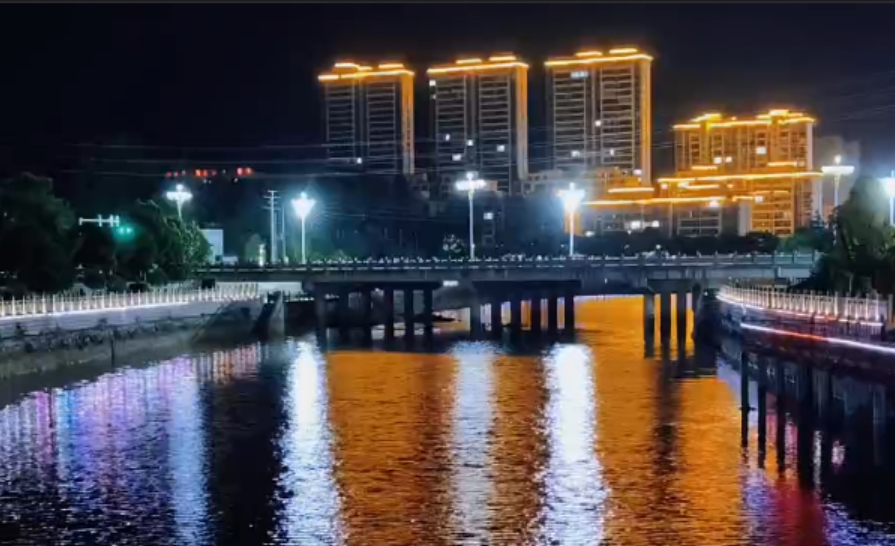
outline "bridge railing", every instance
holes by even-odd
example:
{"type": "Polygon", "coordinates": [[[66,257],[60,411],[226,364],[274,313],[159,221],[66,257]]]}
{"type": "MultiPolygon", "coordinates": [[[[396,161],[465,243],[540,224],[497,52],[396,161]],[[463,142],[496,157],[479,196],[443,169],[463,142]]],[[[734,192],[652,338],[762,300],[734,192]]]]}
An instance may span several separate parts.
{"type": "Polygon", "coordinates": [[[234,301],[253,299],[260,296],[258,283],[239,283],[202,290],[198,289],[162,289],[154,291],[126,293],[107,293],[81,296],[67,295],[37,295],[4,301],[0,301],[0,317],[23,317],[106,310],[120,310],[132,308],[186,304],[191,302],[234,301]]]}
{"type": "Polygon", "coordinates": [[[373,260],[357,262],[313,262],[306,264],[279,264],[260,267],[252,265],[213,266],[201,269],[199,273],[213,273],[235,271],[288,271],[312,273],[326,271],[381,271],[483,269],[516,269],[582,267],[625,267],[680,266],[718,267],[748,265],[770,266],[797,265],[812,266],[818,257],[811,253],[775,253],[771,254],[729,255],[719,254],[700,256],[603,256],[551,258],[452,260],[447,259],[419,260],[373,260]]]}
{"type": "Polygon", "coordinates": [[[888,300],[875,296],[859,298],[825,294],[788,292],[775,288],[741,288],[725,286],[718,292],[722,299],[735,303],[789,314],[820,317],[831,320],[844,320],[856,322],[887,322],[891,316],[890,304],[888,300]]]}

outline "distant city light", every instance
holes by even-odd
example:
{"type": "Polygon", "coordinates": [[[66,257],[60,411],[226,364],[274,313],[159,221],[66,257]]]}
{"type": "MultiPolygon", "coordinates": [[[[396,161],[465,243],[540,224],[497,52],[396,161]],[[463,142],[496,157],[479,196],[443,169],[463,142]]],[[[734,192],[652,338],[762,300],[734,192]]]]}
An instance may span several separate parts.
{"type": "Polygon", "coordinates": [[[301,254],[302,264],[306,264],[306,240],[305,229],[306,219],[314,207],[316,203],[315,199],[310,199],[305,192],[302,192],[298,198],[292,200],[292,204],[296,214],[300,218],[301,234],[301,254]]]}
{"type": "Polygon", "coordinates": [[[460,180],[456,182],[456,187],[458,191],[466,191],[468,196],[469,210],[469,255],[471,261],[475,259],[474,219],[474,194],[476,190],[483,189],[486,185],[485,181],[477,177],[477,173],[468,170],[465,180],[460,180]]]}
{"type": "Polygon", "coordinates": [[[192,193],[182,184],[178,183],[176,186],[174,191],[168,191],[165,195],[167,199],[176,203],[178,213],[178,217],[182,220],[182,210],[183,204],[191,200],[192,198],[192,193]]]}

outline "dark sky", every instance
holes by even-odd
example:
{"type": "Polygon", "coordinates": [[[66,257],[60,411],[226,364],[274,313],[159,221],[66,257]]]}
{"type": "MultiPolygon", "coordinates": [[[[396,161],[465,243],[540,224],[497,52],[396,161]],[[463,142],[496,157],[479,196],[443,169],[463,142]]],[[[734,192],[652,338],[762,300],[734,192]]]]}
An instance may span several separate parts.
{"type": "MultiPolygon", "coordinates": [[[[873,4],[539,4],[298,4],[74,5],[5,5],[0,8],[0,54],[3,70],[0,120],[3,170],[47,165],[74,152],[68,143],[105,142],[121,133],[141,144],[166,147],[159,153],[172,157],[203,157],[194,147],[247,147],[230,153],[229,158],[255,160],[267,157],[259,146],[273,144],[315,145],[323,140],[316,74],[341,56],[373,61],[403,59],[422,74],[427,64],[451,61],[459,55],[512,51],[532,62],[532,82],[543,82],[542,62],[546,56],[570,54],[584,46],[639,45],[655,54],[653,82],[655,142],[668,142],[670,124],[711,108],[737,114],[779,105],[802,108],[820,117],[819,134],[839,134],[862,141],[866,168],[895,168],[895,43],[892,38],[895,5],[873,4]]],[[[531,124],[536,127],[544,124],[544,107],[532,100],[531,124]]]]}

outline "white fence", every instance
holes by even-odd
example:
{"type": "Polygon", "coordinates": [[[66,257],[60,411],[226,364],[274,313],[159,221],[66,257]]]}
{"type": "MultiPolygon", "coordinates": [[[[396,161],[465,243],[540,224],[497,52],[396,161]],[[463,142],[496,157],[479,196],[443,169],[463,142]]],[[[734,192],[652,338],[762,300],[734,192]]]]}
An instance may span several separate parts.
{"type": "Polygon", "coordinates": [[[762,289],[725,287],[720,290],[721,298],[731,302],[786,313],[853,321],[888,322],[891,315],[888,300],[877,297],[858,298],[810,293],[793,293],[773,288],[762,289]]]}
{"type": "Polygon", "coordinates": [[[204,290],[180,288],[164,289],[146,292],[124,293],[109,293],[98,295],[76,296],[42,295],[0,302],[0,317],[25,316],[37,316],[90,311],[115,310],[155,306],[176,305],[200,301],[237,301],[258,298],[260,294],[257,283],[240,283],[204,290]]]}

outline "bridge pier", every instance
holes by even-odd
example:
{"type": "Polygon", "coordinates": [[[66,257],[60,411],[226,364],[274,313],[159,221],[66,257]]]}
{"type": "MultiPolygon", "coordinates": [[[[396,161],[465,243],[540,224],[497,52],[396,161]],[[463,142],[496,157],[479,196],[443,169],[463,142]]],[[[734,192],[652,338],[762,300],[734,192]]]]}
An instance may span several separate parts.
{"type": "Polygon", "coordinates": [[[647,356],[653,356],[655,348],[655,294],[648,292],[643,295],[643,331],[645,351],[647,356]]]}
{"type": "Polygon", "coordinates": [[[575,299],[576,291],[571,288],[567,288],[564,292],[564,329],[566,333],[574,333],[575,329],[575,299]]]}
{"type": "Polygon", "coordinates": [[[502,314],[502,297],[496,294],[495,294],[491,300],[490,311],[491,333],[492,337],[498,338],[502,336],[503,329],[502,314]]]}
{"type": "Polygon", "coordinates": [[[350,290],[344,286],[340,286],[338,293],[337,312],[338,329],[340,340],[345,341],[349,340],[350,336],[349,322],[350,318],[349,314],[350,306],[350,290]]]}
{"type": "Polygon", "coordinates": [[[677,339],[679,344],[683,341],[684,345],[686,341],[687,325],[687,298],[689,290],[682,288],[676,292],[676,319],[677,339]]]}
{"type": "Polygon", "coordinates": [[[514,291],[509,294],[511,317],[510,323],[511,329],[511,333],[518,334],[522,329],[522,299],[520,294],[518,291],[514,291]]]}
{"type": "Polygon", "coordinates": [[[394,298],[394,289],[391,287],[386,287],[383,292],[384,314],[384,332],[386,341],[390,341],[394,340],[395,334],[395,329],[394,325],[395,321],[394,298]]]}
{"type": "Polygon", "coordinates": [[[758,422],[758,464],[761,469],[765,466],[766,449],[767,439],[767,383],[768,379],[767,372],[767,358],[760,355],[758,356],[757,385],[757,400],[758,422]]]}
{"type": "Polygon", "coordinates": [[[542,328],[541,324],[542,318],[542,301],[540,292],[535,292],[531,297],[530,327],[533,332],[540,333],[542,328]]]}
{"type": "Polygon", "coordinates": [[[470,333],[473,338],[477,338],[481,334],[482,328],[482,316],[481,318],[482,308],[477,290],[473,295],[470,305],[470,317],[469,319],[470,333]]]}
{"type": "Polygon", "coordinates": [[[749,391],[749,376],[750,366],[748,354],[744,352],[741,357],[740,366],[740,377],[741,381],[740,385],[741,411],[741,438],[742,446],[745,447],[748,445],[748,415],[750,410],[749,391]]]}
{"type": "Polygon", "coordinates": [[[663,291],[659,293],[660,307],[660,341],[662,345],[667,345],[670,339],[671,323],[671,293],[667,291],[663,291]]]}
{"type": "Polygon", "coordinates": [[[327,334],[326,311],[326,289],[320,286],[315,286],[313,290],[315,317],[315,331],[317,340],[322,343],[326,341],[327,334]]]}
{"type": "Polygon", "coordinates": [[[433,300],[433,289],[428,287],[423,289],[423,316],[424,334],[427,339],[432,339],[434,329],[433,326],[433,315],[434,311],[433,300]]]}
{"type": "Polygon", "coordinates": [[[363,340],[364,344],[368,344],[372,343],[372,329],[373,325],[372,314],[372,295],[371,288],[367,286],[362,288],[361,293],[361,312],[362,322],[363,340]]]}
{"type": "Polygon", "coordinates": [[[703,289],[701,285],[697,284],[692,287],[691,292],[691,298],[690,305],[694,318],[694,323],[698,312],[700,311],[702,302],[703,289]]]}
{"type": "Polygon", "coordinates": [[[404,335],[406,341],[411,342],[414,336],[414,288],[405,288],[403,301],[405,330],[404,335]]]}
{"type": "Polygon", "coordinates": [[[776,436],[775,440],[778,472],[782,474],[785,469],[786,453],[786,428],[785,405],[785,366],[781,361],[774,362],[775,392],[776,436]]]}
{"type": "Polygon", "coordinates": [[[556,334],[558,330],[558,297],[555,291],[551,290],[548,294],[547,303],[547,312],[548,332],[552,334],[556,334]]]}

